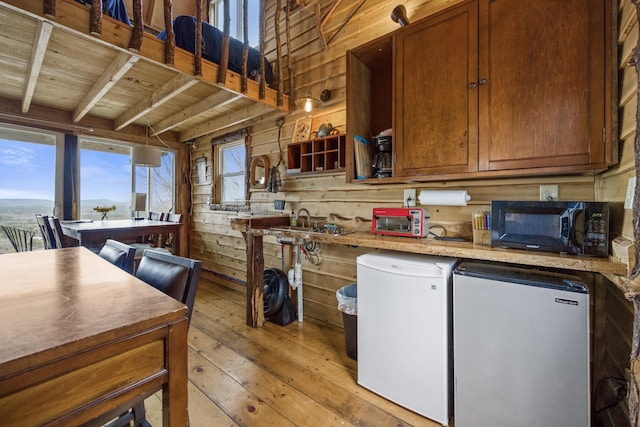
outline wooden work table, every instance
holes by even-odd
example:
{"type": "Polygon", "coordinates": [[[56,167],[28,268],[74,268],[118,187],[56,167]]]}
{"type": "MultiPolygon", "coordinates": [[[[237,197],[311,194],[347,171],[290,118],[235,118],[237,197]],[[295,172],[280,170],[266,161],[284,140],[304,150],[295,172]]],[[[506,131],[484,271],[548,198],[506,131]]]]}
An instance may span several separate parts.
{"type": "Polygon", "coordinates": [[[626,276],[628,273],[626,264],[603,258],[581,256],[488,247],[467,242],[442,241],[431,238],[418,239],[406,237],[395,237],[375,235],[369,232],[353,232],[339,235],[293,230],[283,230],[289,223],[288,215],[267,217],[232,218],[231,224],[233,229],[243,233],[247,244],[247,305],[246,322],[248,326],[258,327],[264,324],[263,280],[264,262],[262,236],[286,237],[329,244],[338,244],[422,254],[491,261],[567,270],[626,276]]]}

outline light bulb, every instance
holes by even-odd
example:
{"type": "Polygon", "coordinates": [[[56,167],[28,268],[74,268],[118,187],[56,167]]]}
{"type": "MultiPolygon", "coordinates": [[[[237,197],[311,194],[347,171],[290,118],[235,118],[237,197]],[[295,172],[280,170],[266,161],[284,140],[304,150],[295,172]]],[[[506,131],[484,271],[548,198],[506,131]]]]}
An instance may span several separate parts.
{"type": "Polygon", "coordinates": [[[307,112],[311,112],[312,110],[312,103],[311,99],[307,98],[304,105],[304,111],[307,112]]]}

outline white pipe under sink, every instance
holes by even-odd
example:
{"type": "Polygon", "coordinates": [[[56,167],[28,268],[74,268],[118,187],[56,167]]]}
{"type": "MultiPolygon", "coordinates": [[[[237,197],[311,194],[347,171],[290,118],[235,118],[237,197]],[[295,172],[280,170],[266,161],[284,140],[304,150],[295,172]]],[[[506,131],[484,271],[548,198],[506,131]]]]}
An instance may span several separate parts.
{"type": "Polygon", "coordinates": [[[290,285],[292,289],[297,290],[297,302],[298,306],[297,311],[298,321],[301,322],[303,321],[303,303],[302,280],[301,253],[301,249],[300,245],[294,245],[296,252],[296,261],[293,268],[289,269],[288,274],[288,280],[290,285]]]}

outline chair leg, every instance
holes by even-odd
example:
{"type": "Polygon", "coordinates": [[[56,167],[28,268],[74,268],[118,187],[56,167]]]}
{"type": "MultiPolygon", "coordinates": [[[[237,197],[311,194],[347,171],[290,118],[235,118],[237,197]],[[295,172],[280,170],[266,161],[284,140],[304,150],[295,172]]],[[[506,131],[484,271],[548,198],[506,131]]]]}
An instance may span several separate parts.
{"type": "Polygon", "coordinates": [[[144,401],[138,403],[132,408],[134,425],[136,427],[152,427],[150,423],[146,419],[146,412],[144,404],[144,401]]]}

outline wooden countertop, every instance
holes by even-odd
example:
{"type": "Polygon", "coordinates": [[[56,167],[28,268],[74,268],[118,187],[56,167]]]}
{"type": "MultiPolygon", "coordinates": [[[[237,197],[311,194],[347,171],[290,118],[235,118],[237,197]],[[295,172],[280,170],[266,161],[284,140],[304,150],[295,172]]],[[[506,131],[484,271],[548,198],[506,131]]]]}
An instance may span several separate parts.
{"type": "Polygon", "coordinates": [[[307,240],[330,244],[340,244],[415,253],[492,261],[570,270],[627,275],[627,265],[610,259],[554,253],[528,251],[488,247],[467,242],[438,241],[432,238],[417,239],[406,237],[394,237],[377,235],[367,232],[356,232],[340,235],[334,235],[321,233],[298,231],[286,231],[270,229],[254,229],[253,232],[265,235],[301,238],[307,240]]]}

